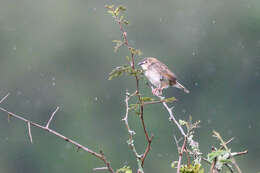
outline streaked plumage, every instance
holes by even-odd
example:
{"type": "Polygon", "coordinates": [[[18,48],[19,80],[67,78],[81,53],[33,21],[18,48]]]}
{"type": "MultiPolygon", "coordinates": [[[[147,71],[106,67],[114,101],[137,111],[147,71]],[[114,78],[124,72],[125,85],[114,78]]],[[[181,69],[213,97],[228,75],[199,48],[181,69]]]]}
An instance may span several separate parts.
{"type": "Polygon", "coordinates": [[[156,87],[155,91],[153,91],[153,94],[156,94],[157,91],[159,91],[158,95],[160,95],[162,94],[162,90],[169,87],[169,86],[173,86],[184,90],[184,92],[189,93],[189,90],[188,90],[176,80],[176,75],[172,72],[171,72],[167,66],[155,58],[151,57],[148,57],[146,58],[137,65],[140,65],[144,71],[144,74],[151,83],[153,85],[156,87]]]}

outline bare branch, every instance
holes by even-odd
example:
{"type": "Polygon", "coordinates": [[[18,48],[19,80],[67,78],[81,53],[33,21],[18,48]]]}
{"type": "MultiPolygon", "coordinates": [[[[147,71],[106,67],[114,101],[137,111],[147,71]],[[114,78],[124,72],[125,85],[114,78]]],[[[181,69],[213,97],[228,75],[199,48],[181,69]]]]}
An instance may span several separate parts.
{"type": "MultiPolygon", "coordinates": [[[[184,131],[180,124],[178,122],[175,118],[172,111],[172,108],[169,108],[167,104],[168,103],[163,102],[164,107],[166,108],[168,112],[170,117],[169,116],[169,120],[174,122],[177,126],[183,136],[186,137],[187,136],[184,131]]],[[[166,99],[165,98],[161,96],[157,96],[162,100],[166,99]]]]}
{"type": "Polygon", "coordinates": [[[128,131],[129,136],[128,143],[128,144],[134,153],[137,159],[141,159],[141,157],[137,152],[135,148],[135,146],[133,140],[133,135],[136,133],[132,130],[131,130],[128,122],[129,106],[128,100],[129,102],[129,100],[135,93],[131,95],[127,92],[126,91],[126,96],[125,100],[126,110],[125,117],[121,120],[123,120],[128,131]]]}
{"type": "Polygon", "coordinates": [[[49,120],[48,121],[48,122],[45,127],[48,128],[49,128],[49,126],[54,116],[59,109],[59,107],[56,108],[56,109],[52,114],[49,120]]]}
{"type": "Polygon", "coordinates": [[[27,124],[28,128],[28,132],[31,144],[32,143],[33,143],[31,131],[31,125],[29,124],[31,124],[28,120],[27,124]]]}
{"type": "Polygon", "coordinates": [[[106,167],[101,167],[99,168],[93,168],[93,171],[97,171],[108,170],[108,168],[106,167]]]}
{"type": "Polygon", "coordinates": [[[0,101],[0,105],[10,94],[11,93],[7,93],[7,95],[3,97],[0,101]]]}
{"type": "Polygon", "coordinates": [[[231,155],[232,157],[237,156],[243,155],[248,153],[248,150],[244,150],[246,151],[239,152],[235,152],[231,153],[231,155]]]}
{"type": "MultiPolygon", "coordinates": [[[[225,145],[226,145],[233,141],[234,139],[234,137],[233,137],[230,139],[226,142],[225,141],[225,145]]],[[[220,149],[223,149],[224,147],[224,145],[222,143],[220,149]]]]}
{"type": "Polygon", "coordinates": [[[185,135],[184,140],[180,153],[179,151],[179,157],[177,169],[177,173],[180,173],[181,163],[184,150],[186,147],[187,138],[185,135]]]}
{"type": "MultiPolygon", "coordinates": [[[[68,142],[85,151],[96,157],[104,162],[108,169],[111,173],[115,173],[115,172],[108,161],[107,160],[103,154],[100,154],[86,147],[71,139],[59,133],[58,132],[46,127],[36,123],[28,120],[28,119],[22,117],[1,107],[0,106],[0,110],[7,113],[7,115],[13,117],[22,121],[26,123],[27,123],[30,139],[32,142],[31,131],[31,125],[46,131],[68,142]]],[[[2,99],[0,100],[5,100],[3,99],[2,99]]],[[[55,112],[54,113],[55,115],[55,112]]]]}

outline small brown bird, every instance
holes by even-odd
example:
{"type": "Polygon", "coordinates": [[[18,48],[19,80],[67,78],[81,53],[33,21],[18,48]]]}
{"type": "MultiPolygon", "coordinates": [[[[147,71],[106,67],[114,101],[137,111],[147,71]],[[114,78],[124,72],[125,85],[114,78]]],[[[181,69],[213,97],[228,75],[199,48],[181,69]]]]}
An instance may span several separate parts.
{"type": "Polygon", "coordinates": [[[172,72],[171,72],[167,66],[155,58],[153,57],[146,57],[148,58],[143,58],[145,59],[137,64],[140,65],[144,71],[144,74],[148,79],[151,83],[151,84],[155,86],[156,88],[152,90],[152,93],[155,95],[162,95],[162,90],[169,87],[169,86],[173,86],[177,88],[182,89],[185,91],[183,92],[189,93],[189,90],[188,90],[176,80],[176,75],[172,72]]]}

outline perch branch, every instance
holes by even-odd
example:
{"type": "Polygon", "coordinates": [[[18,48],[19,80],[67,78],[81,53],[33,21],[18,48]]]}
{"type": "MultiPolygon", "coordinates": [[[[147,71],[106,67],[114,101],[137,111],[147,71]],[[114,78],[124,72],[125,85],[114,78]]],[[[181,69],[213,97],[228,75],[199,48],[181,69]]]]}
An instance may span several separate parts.
{"type": "MultiPolygon", "coordinates": [[[[172,111],[173,108],[168,107],[167,103],[166,102],[162,102],[164,107],[166,108],[169,114],[169,120],[175,123],[183,136],[186,137],[187,137],[187,136],[184,131],[180,124],[178,122],[175,118],[172,111]]],[[[161,96],[157,96],[162,100],[166,99],[165,98],[161,96]]]]}
{"type": "MultiPolygon", "coordinates": [[[[83,150],[87,152],[104,162],[104,163],[107,167],[107,168],[111,173],[115,173],[115,172],[111,166],[109,161],[105,158],[104,154],[100,154],[92,150],[87,147],[82,145],[75,141],[51,129],[47,126],[43,126],[39,124],[22,117],[1,107],[0,106],[0,110],[8,114],[8,116],[10,116],[20,120],[26,123],[27,123],[30,139],[32,142],[31,131],[31,125],[35,127],[39,128],[48,132],[56,136],[57,137],[62,139],[74,145],[78,148],[83,150]]],[[[7,94],[0,102],[1,103],[7,98],[9,94],[7,94]]],[[[55,115],[53,115],[49,120],[48,122],[51,122],[51,118],[55,115]]],[[[56,112],[52,113],[55,114],[55,113],[56,112]]],[[[46,124],[48,125],[48,123],[46,124]]]]}
{"type": "MultiPolygon", "coordinates": [[[[146,158],[151,148],[151,145],[153,137],[152,135],[150,138],[146,128],[144,120],[144,112],[143,114],[144,107],[143,102],[141,96],[139,92],[139,78],[137,74],[134,75],[136,82],[136,95],[137,95],[140,106],[140,116],[139,116],[141,121],[145,136],[147,143],[147,145],[145,151],[142,155],[141,162],[142,162],[141,165],[143,168],[145,159],[146,158]]],[[[133,49],[129,44],[127,36],[127,32],[125,30],[121,21],[117,15],[115,18],[115,19],[118,24],[120,28],[120,30],[122,34],[124,42],[124,44],[128,49],[130,52],[131,56],[131,60],[130,65],[133,71],[135,70],[135,54],[131,50],[133,49]]]]}

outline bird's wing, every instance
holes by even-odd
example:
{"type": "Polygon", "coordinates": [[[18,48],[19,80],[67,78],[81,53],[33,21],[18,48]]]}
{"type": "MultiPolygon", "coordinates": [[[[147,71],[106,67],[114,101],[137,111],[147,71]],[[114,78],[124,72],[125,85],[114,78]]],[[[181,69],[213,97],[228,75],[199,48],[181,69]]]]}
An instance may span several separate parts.
{"type": "Polygon", "coordinates": [[[162,79],[166,78],[166,80],[169,80],[171,84],[172,83],[175,83],[176,79],[176,75],[172,72],[170,71],[168,67],[164,64],[160,62],[152,64],[154,65],[154,69],[155,67],[159,72],[162,77],[162,79]]]}

